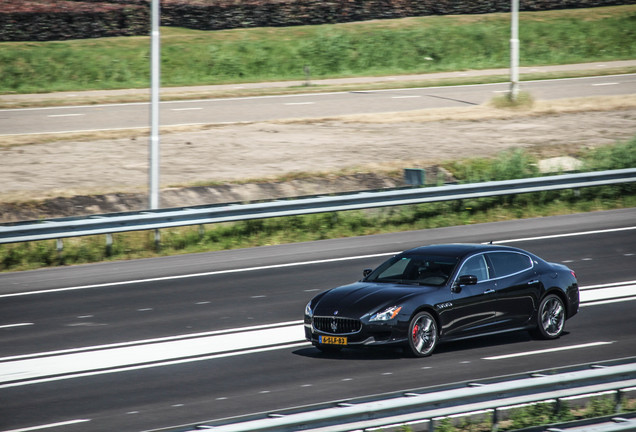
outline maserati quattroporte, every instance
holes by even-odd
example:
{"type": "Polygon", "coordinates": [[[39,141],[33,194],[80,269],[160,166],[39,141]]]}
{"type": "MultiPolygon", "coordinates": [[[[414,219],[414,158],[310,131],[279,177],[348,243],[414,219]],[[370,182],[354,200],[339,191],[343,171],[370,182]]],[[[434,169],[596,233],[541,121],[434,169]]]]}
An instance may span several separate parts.
{"type": "Polygon", "coordinates": [[[575,272],[562,264],[550,263],[527,251],[506,246],[475,244],[447,244],[420,247],[405,251],[389,259],[374,270],[365,270],[363,280],[328,290],[317,295],[306,305],[304,321],[306,339],[322,351],[336,351],[345,347],[350,348],[372,346],[401,345],[416,357],[430,356],[439,342],[516,330],[528,330],[536,337],[547,339],[557,338],[563,333],[565,321],[577,313],[579,306],[579,291],[575,272]]]}

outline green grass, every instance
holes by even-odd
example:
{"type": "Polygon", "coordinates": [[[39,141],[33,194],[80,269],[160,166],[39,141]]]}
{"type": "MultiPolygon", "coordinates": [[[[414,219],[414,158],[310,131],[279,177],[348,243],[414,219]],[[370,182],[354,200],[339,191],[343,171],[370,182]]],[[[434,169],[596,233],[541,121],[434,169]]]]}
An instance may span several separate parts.
{"type": "MultiPolygon", "coordinates": [[[[425,17],[331,25],[210,31],[201,31],[173,28],[162,28],[162,86],[173,86],[255,81],[305,79],[304,67],[309,66],[312,78],[343,76],[399,74],[509,67],[509,14],[490,15],[425,17]]],[[[149,86],[149,37],[123,37],[53,42],[0,42],[0,93],[19,93],[145,87],[149,86]]],[[[524,13],[520,14],[521,65],[559,64],[636,58],[636,5],[613,7],[524,13]]]]}
{"type": "MultiPolygon", "coordinates": [[[[104,235],[65,239],[63,251],[57,252],[55,241],[47,241],[0,245],[0,272],[112,260],[119,260],[270,245],[295,242],[472,224],[478,223],[621,208],[636,207],[636,184],[625,184],[575,190],[549,191],[526,194],[384,208],[376,210],[343,212],[256,220],[196,227],[187,227],[161,230],[160,250],[156,249],[153,232],[115,233],[112,247],[107,249],[104,235]]],[[[493,159],[482,158],[450,162],[444,165],[461,182],[513,179],[539,175],[535,158],[522,150],[505,151],[493,159]]],[[[583,171],[636,167],[636,137],[629,141],[589,151],[578,155],[584,162],[583,171]]]]}
{"type": "MultiPolygon", "coordinates": [[[[506,418],[499,423],[497,430],[506,431],[524,430],[528,428],[558,424],[569,422],[615,415],[621,417],[616,411],[616,403],[614,395],[591,397],[583,407],[573,407],[566,401],[561,401],[558,405],[553,402],[539,403],[512,409],[504,414],[506,418]]],[[[491,432],[493,425],[491,415],[487,414],[483,415],[462,417],[458,419],[444,418],[435,422],[435,432],[491,432]]],[[[620,413],[630,413],[636,411],[636,402],[633,398],[623,399],[620,409],[620,413]]],[[[413,432],[413,428],[409,426],[402,426],[401,432],[413,432]]]]}

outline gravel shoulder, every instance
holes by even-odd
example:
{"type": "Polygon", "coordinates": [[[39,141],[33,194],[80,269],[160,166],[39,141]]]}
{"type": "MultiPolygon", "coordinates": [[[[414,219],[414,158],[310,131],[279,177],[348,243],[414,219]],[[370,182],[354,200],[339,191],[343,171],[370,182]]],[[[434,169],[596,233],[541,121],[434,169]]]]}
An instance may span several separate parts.
{"type": "MultiPolygon", "coordinates": [[[[582,148],[590,148],[628,139],[636,135],[636,96],[630,96],[537,102],[532,109],[502,110],[486,106],[457,109],[428,110],[305,120],[224,125],[163,132],[161,139],[161,207],[171,207],[241,201],[399,186],[402,168],[429,168],[449,160],[482,156],[492,156],[505,149],[525,148],[542,157],[574,155],[582,148]]],[[[122,133],[116,137],[77,137],[42,143],[23,143],[0,147],[0,200],[1,222],[144,209],[147,201],[148,163],[148,136],[136,131],[122,133]]]]}

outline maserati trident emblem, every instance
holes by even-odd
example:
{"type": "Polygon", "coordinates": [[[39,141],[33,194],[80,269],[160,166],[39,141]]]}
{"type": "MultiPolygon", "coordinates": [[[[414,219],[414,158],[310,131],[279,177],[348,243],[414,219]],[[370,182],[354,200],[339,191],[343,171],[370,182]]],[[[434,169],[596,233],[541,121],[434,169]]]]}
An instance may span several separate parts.
{"type": "Polygon", "coordinates": [[[331,328],[334,333],[336,332],[338,328],[336,319],[337,318],[333,317],[331,323],[331,328]]]}

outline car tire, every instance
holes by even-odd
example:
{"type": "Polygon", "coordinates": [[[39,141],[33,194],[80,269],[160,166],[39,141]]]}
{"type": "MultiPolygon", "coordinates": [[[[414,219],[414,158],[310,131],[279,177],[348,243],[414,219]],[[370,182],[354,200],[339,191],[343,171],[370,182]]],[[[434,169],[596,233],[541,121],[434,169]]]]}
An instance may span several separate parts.
{"type": "Polygon", "coordinates": [[[555,339],[561,336],[563,332],[566,316],[566,312],[564,304],[560,297],[551,293],[541,301],[537,314],[536,321],[536,328],[531,332],[534,337],[541,339],[555,339]]]}
{"type": "Polygon", "coordinates": [[[411,320],[409,324],[408,337],[408,343],[412,355],[416,357],[423,357],[430,356],[436,347],[439,337],[436,320],[429,312],[418,312],[411,320]]]}

